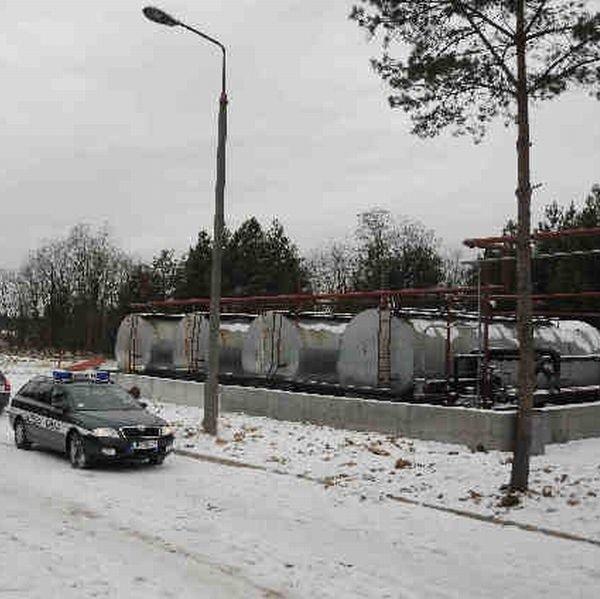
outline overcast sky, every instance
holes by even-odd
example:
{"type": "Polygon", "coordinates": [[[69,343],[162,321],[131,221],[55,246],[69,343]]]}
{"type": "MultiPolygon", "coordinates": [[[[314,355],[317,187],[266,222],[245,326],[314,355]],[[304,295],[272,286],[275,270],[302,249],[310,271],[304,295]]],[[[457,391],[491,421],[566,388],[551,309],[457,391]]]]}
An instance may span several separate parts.
{"type": "MultiPolygon", "coordinates": [[[[121,248],[146,259],[167,246],[183,251],[194,241],[200,228],[212,228],[220,58],[218,50],[185,30],[162,27],[143,19],[143,0],[0,0],[0,196],[1,206],[0,268],[17,267],[42,241],[64,235],[75,223],[108,224],[121,248]]],[[[379,54],[379,44],[367,42],[364,32],[348,19],[351,0],[156,0],[156,5],[221,40],[229,49],[229,122],[226,221],[234,227],[253,214],[265,224],[276,216],[303,251],[352,232],[358,213],[376,206],[422,221],[450,246],[458,246],[465,237],[495,234],[515,211],[515,130],[495,124],[482,144],[475,146],[469,138],[452,138],[448,133],[428,141],[411,136],[406,115],[388,108],[384,86],[370,69],[369,58],[379,54]]],[[[534,211],[553,200],[581,202],[600,177],[600,103],[580,93],[546,104],[532,113],[533,181],[544,185],[534,195],[534,211]]]]}

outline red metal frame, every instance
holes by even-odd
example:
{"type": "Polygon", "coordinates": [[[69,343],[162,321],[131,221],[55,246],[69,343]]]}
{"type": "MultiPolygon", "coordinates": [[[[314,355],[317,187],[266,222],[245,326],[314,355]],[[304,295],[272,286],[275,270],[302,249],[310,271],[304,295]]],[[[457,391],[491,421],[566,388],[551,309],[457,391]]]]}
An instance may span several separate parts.
{"type": "MultiPolygon", "coordinates": [[[[566,237],[600,236],[600,227],[593,228],[566,229],[559,231],[541,231],[535,232],[530,235],[530,240],[539,240],[552,239],[566,237]]],[[[485,248],[492,245],[503,244],[515,244],[517,241],[517,237],[512,235],[498,236],[464,239],[463,244],[470,248],[485,248]]]]}
{"type": "MultiPolygon", "coordinates": [[[[534,310],[532,315],[543,317],[557,317],[580,318],[584,317],[593,318],[600,318],[600,312],[573,311],[547,310],[534,310]]],[[[515,313],[513,309],[512,311],[494,311],[493,314],[497,316],[501,316],[514,317],[515,313]]]]}
{"type": "MultiPolygon", "coordinates": [[[[337,300],[366,299],[381,299],[393,297],[418,297],[436,295],[465,295],[474,294],[480,291],[492,292],[502,290],[502,285],[487,285],[479,290],[476,286],[442,287],[355,292],[320,294],[292,294],[253,296],[221,297],[221,304],[284,303],[292,303],[315,302],[337,300]]],[[[130,304],[131,309],[178,307],[200,305],[209,305],[209,298],[190,298],[175,300],[159,300],[142,303],[138,302],[130,304]]]]}
{"type": "MultiPolygon", "coordinates": [[[[489,360],[489,320],[492,315],[515,317],[515,311],[504,310],[496,311],[491,309],[490,300],[517,300],[518,296],[514,294],[503,293],[499,294],[488,294],[484,292],[481,296],[481,300],[484,306],[484,353],[484,374],[489,360]]],[[[470,248],[478,248],[483,249],[495,246],[502,251],[503,258],[511,246],[517,243],[517,237],[512,235],[465,239],[462,243],[470,248]]],[[[540,231],[532,233],[529,238],[533,241],[578,237],[600,236],[600,227],[589,228],[567,229],[559,231],[540,231]]],[[[533,301],[540,300],[600,298],[600,291],[593,290],[591,291],[546,293],[530,295],[533,301]]],[[[599,317],[600,313],[594,312],[573,311],[569,312],[557,310],[533,310],[534,316],[558,317],[563,316],[579,318],[584,317],[599,317]]],[[[502,275],[505,290],[507,288],[508,272],[504,266],[502,275]]],[[[483,397],[486,398],[489,386],[485,380],[483,397]]]]}
{"type": "MultiPolygon", "coordinates": [[[[556,299],[571,299],[578,298],[576,299],[589,298],[600,298],[600,291],[566,292],[546,293],[540,294],[531,294],[531,300],[556,299]]],[[[505,300],[516,300],[518,296],[515,294],[493,294],[490,299],[505,300]]]]}

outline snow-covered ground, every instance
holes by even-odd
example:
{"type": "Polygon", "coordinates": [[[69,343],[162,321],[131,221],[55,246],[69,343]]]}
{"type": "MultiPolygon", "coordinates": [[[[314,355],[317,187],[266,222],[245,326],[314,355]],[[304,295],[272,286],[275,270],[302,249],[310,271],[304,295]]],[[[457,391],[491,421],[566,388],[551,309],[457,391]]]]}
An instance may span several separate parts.
{"type": "Polygon", "coordinates": [[[509,508],[500,505],[506,493],[502,488],[510,478],[511,454],[495,451],[473,453],[463,446],[333,429],[326,427],[278,421],[241,414],[221,414],[220,431],[217,440],[203,433],[199,424],[202,417],[201,410],[173,404],[151,404],[153,410],[176,426],[179,432],[176,446],[181,449],[262,466],[272,471],[309,477],[320,481],[338,497],[356,496],[362,501],[376,502],[389,501],[391,496],[503,518],[593,538],[600,542],[600,438],[547,446],[546,454],[532,459],[529,493],[519,498],[519,505],[509,508]]]}
{"type": "MultiPolygon", "coordinates": [[[[0,417],[0,460],[4,466],[0,494],[3,517],[0,529],[0,596],[15,597],[65,597],[213,597],[289,596],[297,597],[595,597],[600,579],[600,547],[451,514],[427,507],[396,502],[390,496],[524,523],[600,541],[600,441],[595,439],[548,447],[546,455],[532,458],[531,491],[513,508],[500,507],[501,487],[510,477],[509,453],[473,453],[459,446],[274,421],[237,414],[221,414],[218,439],[200,432],[200,410],[171,404],[151,404],[150,408],[178,426],[177,445],[183,451],[224,461],[220,464],[173,455],[161,468],[103,468],[83,472],[71,470],[66,460],[44,452],[21,452],[14,448],[6,417],[0,417]],[[260,468],[232,468],[229,460],[260,468]]],[[[3,357],[0,368],[10,377],[14,390],[36,372],[47,371],[56,363],[3,357]]]]}

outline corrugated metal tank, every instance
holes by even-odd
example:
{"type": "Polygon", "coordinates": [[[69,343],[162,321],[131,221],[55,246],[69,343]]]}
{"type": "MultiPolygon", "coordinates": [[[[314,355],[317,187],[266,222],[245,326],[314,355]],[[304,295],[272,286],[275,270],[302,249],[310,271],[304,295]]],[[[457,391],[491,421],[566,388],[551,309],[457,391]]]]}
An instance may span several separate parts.
{"type": "Polygon", "coordinates": [[[140,372],[153,369],[161,369],[170,370],[184,367],[185,363],[176,343],[177,329],[182,316],[178,315],[156,314],[129,314],[123,320],[118,329],[115,346],[115,357],[120,370],[140,372]]]}
{"type": "Polygon", "coordinates": [[[244,371],[247,375],[302,381],[337,382],[337,363],[341,338],[350,317],[331,317],[324,315],[310,315],[306,314],[293,317],[274,311],[269,311],[256,317],[249,330],[243,347],[242,362],[244,371]]]}
{"type": "MultiPolygon", "coordinates": [[[[184,360],[186,369],[191,372],[206,372],[208,367],[209,345],[209,320],[208,315],[201,313],[191,313],[184,315],[179,325],[177,335],[177,342],[184,360]]],[[[252,315],[223,313],[220,318],[220,327],[219,338],[220,348],[219,371],[223,373],[241,375],[242,371],[242,349],[244,340],[254,316],[252,315]]]]}

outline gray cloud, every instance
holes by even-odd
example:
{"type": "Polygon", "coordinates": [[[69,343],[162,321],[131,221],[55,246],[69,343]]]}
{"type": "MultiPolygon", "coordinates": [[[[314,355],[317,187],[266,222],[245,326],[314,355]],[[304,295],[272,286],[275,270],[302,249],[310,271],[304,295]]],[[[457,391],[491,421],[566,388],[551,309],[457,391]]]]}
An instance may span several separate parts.
{"type": "MultiPolygon", "coordinates": [[[[219,52],[188,33],[148,23],[141,14],[142,1],[106,0],[97,4],[75,0],[0,2],[4,33],[0,41],[0,78],[2,85],[0,187],[3,233],[0,243],[0,267],[15,267],[40,240],[62,234],[76,222],[108,222],[123,248],[148,258],[165,246],[184,250],[195,238],[200,227],[212,227],[219,64],[219,52]]],[[[165,0],[160,6],[223,40],[229,47],[230,112],[226,201],[227,221],[234,226],[252,214],[266,220],[277,217],[305,250],[333,237],[341,237],[354,227],[357,213],[375,205],[421,220],[454,245],[467,236],[495,234],[515,209],[515,131],[497,124],[481,146],[445,135],[427,142],[410,136],[404,114],[388,109],[382,85],[370,69],[368,59],[379,52],[347,17],[351,2],[307,0],[165,0]]],[[[565,203],[583,198],[594,181],[600,181],[600,104],[584,96],[571,96],[533,111],[533,165],[535,181],[545,184],[534,197],[534,208],[555,199],[565,203]]]]}

